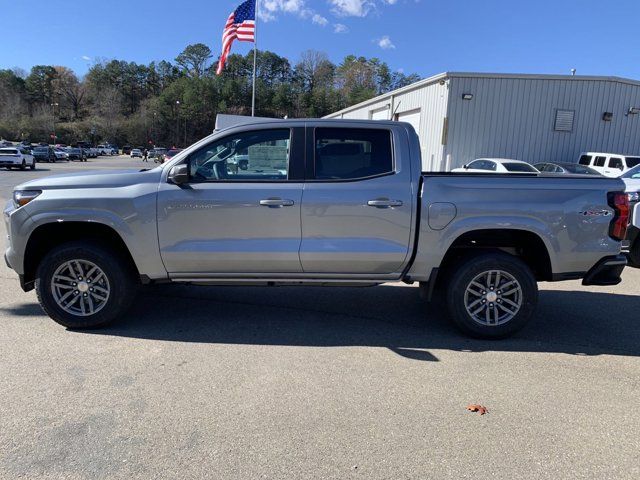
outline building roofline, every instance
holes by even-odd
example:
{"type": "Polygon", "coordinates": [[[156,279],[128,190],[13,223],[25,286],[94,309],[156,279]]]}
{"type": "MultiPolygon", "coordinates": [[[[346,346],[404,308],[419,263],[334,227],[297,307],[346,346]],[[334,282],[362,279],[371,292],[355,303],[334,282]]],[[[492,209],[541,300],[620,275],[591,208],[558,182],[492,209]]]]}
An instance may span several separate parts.
{"type": "Polygon", "coordinates": [[[534,79],[581,81],[604,81],[613,82],[636,86],[640,86],[640,81],[616,76],[597,76],[575,75],[547,74],[500,73],[480,72],[443,72],[398,89],[388,92],[330,114],[322,118],[331,118],[382,101],[393,96],[399,95],[422,87],[452,78],[485,78],[508,79],[521,79],[525,80],[534,79]]]}

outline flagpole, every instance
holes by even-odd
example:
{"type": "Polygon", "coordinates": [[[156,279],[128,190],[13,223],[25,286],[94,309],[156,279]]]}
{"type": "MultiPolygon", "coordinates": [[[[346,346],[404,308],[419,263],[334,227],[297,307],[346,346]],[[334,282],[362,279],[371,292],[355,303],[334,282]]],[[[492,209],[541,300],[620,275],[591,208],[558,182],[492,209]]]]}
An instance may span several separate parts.
{"type": "Polygon", "coordinates": [[[256,0],[255,6],[254,33],[254,40],[253,63],[253,68],[252,91],[252,104],[251,113],[252,117],[255,116],[255,106],[256,84],[256,74],[257,52],[257,34],[258,12],[258,8],[259,0],[256,0]]]}

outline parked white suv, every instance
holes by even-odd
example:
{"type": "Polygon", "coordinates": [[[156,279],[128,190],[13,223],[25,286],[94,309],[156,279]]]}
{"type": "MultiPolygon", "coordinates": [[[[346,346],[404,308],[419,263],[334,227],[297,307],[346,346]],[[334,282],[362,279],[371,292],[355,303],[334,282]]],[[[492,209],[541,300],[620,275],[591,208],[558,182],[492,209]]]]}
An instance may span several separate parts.
{"type": "Polygon", "coordinates": [[[24,171],[28,165],[32,171],[36,166],[35,158],[28,149],[18,146],[16,147],[8,147],[0,148],[0,167],[4,167],[9,170],[12,168],[19,168],[24,171]]]}
{"type": "Polygon", "coordinates": [[[592,152],[584,152],[580,154],[578,163],[582,165],[587,166],[597,171],[601,174],[608,177],[618,177],[632,168],[640,164],[640,156],[630,156],[612,153],[592,152]]]}

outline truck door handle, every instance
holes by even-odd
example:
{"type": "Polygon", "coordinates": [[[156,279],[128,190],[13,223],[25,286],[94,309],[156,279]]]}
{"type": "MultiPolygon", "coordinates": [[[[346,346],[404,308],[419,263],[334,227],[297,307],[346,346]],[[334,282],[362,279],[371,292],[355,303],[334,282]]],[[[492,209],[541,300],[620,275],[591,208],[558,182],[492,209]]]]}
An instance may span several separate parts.
{"type": "Polygon", "coordinates": [[[260,206],[266,206],[272,208],[280,208],[286,206],[294,206],[294,201],[289,199],[285,199],[273,197],[273,198],[264,199],[259,201],[260,206]]]}
{"type": "Polygon", "coordinates": [[[386,198],[380,198],[376,199],[367,201],[367,205],[372,207],[381,208],[398,207],[403,205],[403,202],[400,200],[393,200],[386,198]]]}

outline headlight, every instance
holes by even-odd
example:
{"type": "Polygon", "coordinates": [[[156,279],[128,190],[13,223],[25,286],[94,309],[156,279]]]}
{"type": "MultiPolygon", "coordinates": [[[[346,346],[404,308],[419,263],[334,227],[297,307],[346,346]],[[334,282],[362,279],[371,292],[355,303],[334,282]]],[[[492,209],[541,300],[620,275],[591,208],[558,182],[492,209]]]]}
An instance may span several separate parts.
{"type": "Polygon", "coordinates": [[[628,202],[636,202],[640,201],[640,193],[638,192],[631,192],[627,193],[628,202]]]}
{"type": "Polygon", "coordinates": [[[14,191],[13,196],[14,203],[17,209],[18,208],[27,204],[38,196],[43,192],[39,190],[24,190],[22,191],[14,191]]]}

